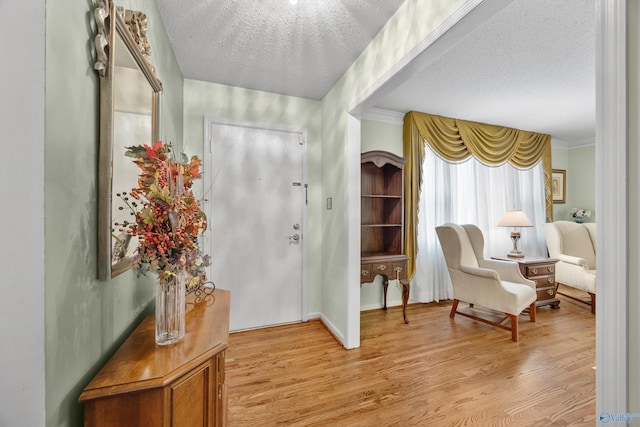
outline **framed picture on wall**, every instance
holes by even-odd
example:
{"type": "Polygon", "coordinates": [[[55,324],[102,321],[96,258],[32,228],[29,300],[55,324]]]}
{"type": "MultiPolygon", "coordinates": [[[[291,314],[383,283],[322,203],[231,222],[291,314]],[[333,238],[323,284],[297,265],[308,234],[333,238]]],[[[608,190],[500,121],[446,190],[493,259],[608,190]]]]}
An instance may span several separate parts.
{"type": "Polygon", "coordinates": [[[553,203],[566,203],[566,170],[556,169],[552,169],[552,180],[551,184],[552,190],[552,197],[553,203]]]}

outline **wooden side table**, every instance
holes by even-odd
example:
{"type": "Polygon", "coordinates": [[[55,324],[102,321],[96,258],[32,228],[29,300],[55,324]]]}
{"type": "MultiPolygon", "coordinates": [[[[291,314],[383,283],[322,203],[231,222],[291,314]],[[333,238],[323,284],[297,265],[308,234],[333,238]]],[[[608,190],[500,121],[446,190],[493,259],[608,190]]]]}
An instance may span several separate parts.
{"type": "Polygon", "coordinates": [[[520,258],[505,256],[503,257],[492,257],[492,259],[512,261],[518,263],[521,272],[524,277],[535,282],[537,295],[536,307],[548,305],[553,309],[559,309],[560,300],[556,297],[557,285],[555,278],[555,264],[559,261],[556,259],[541,257],[527,256],[520,258]]]}
{"type": "Polygon", "coordinates": [[[402,287],[403,318],[405,323],[409,323],[406,313],[406,308],[410,292],[410,284],[406,277],[406,268],[407,256],[403,255],[388,255],[384,256],[363,257],[361,260],[361,287],[363,283],[371,283],[377,274],[383,277],[383,285],[384,299],[383,310],[387,310],[387,293],[389,280],[397,279],[402,287]]]}
{"type": "Polygon", "coordinates": [[[180,342],[166,346],[155,345],[155,316],[146,317],[81,393],[79,400],[84,404],[84,426],[89,427],[153,426],[197,426],[224,427],[227,423],[227,387],[225,381],[225,351],[228,347],[229,325],[230,291],[216,289],[209,297],[198,298],[193,294],[187,295],[186,330],[185,336],[180,342]]]}

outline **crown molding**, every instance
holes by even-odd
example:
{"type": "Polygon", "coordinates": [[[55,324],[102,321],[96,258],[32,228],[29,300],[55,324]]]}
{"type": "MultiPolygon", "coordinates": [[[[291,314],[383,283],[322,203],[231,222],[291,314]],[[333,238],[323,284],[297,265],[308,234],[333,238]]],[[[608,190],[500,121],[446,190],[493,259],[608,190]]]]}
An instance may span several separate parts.
{"type": "Polygon", "coordinates": [[[552,137],[551,142],[552,148],[568,150],[571,146],[571,142],[555,138],[552,137]]]}
{"type": "Polygon", "coordinates": [[[371,107],[365,111],[363,113],[361,117],[362,119],[371,121],[380,122],[391,124],[402,125],[405,113],[402,113],[394,111],[371,107]]]}
{"type": "Polygon", "coordinates": [[[595,137],[591,137],[580,140],[572,141],[568,141],[555,138],[552,138],[552,147],[558,149],[570,150],[572,149],[585,147],[595,145],[595,137]]]}
{"type": "Polygon", "coordinates": [[[578,148],[590,146],[595,145],[595,136],[593,137],[589,137],[581,140],[577,140],[570,143],[570,148],[578,148]]]}

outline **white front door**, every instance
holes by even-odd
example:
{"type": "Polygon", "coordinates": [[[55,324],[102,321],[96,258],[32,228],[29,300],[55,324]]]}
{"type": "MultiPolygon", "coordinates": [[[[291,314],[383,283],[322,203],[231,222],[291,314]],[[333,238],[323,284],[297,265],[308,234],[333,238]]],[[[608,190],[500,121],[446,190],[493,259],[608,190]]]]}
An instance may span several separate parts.
{"type": "Polygon", "coordinates": [[[212,259],[209,277],[217,287],[231,291],[230,330],[239,330],[306,320],[303,310],[303,265],[304,212],[306,189],[303,181],[304,133],[269,129],[243,125],[208,122],[209,161],[206,161],[204,178],[209,220],[209,253],[212,259]]]}

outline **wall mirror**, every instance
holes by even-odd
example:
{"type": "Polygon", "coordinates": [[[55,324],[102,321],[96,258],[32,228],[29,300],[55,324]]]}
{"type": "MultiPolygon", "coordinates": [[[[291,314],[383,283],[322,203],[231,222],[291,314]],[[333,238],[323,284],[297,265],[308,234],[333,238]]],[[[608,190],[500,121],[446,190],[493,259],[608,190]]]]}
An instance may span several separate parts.
{"type": "Polygon", "coordinates": [[[139,170],[130,158],[125,157],[125,147],[152,143],[158,140],[159,126],[159,102],[162,85],[149,61],[150,48],[146,36],[146,17],[143,13],[117,8],[111,0],[100,0],[95,11],[97,34],[95,40],[97,59],[94,67],[100,75],[100,140],[98,174],[98,280],[107,280],[118,275],[132,267],[138,238],[128,236],[120,224],[134,219],[123,198],[136,186],[139,170]]]}

